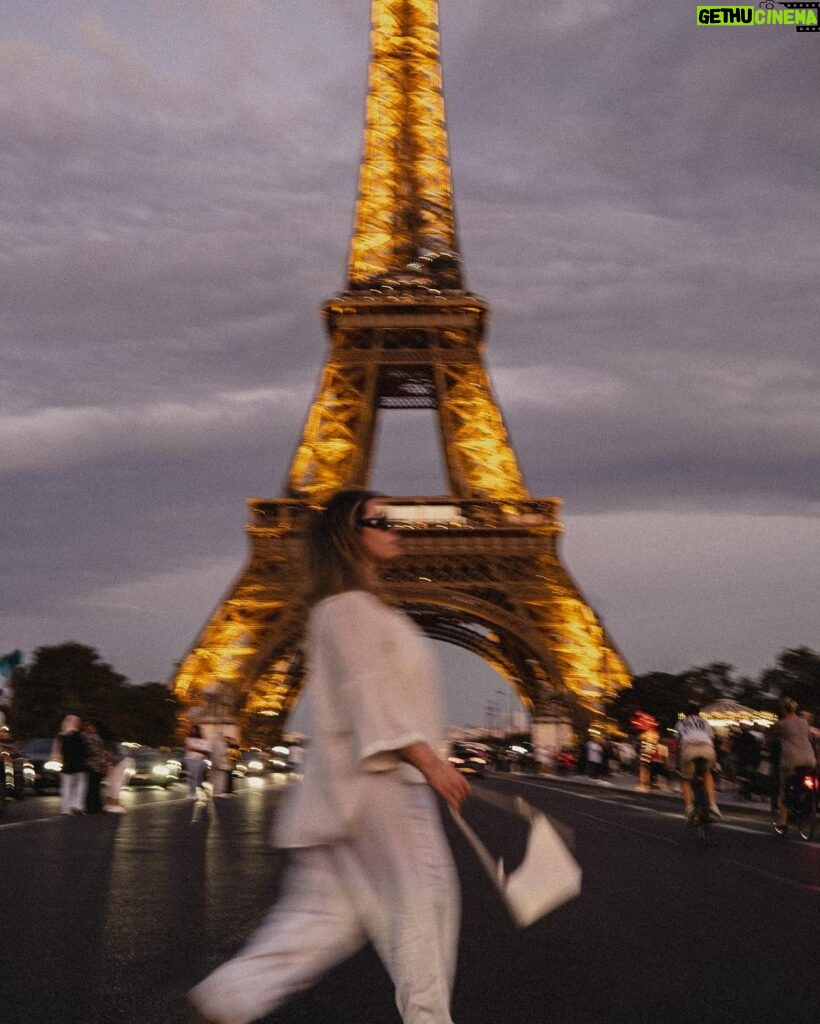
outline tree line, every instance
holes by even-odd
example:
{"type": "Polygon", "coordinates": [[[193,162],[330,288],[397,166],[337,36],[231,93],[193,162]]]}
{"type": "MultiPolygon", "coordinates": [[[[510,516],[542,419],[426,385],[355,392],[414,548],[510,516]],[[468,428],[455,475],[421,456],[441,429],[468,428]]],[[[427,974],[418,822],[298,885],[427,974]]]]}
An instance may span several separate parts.
{"type": "MultiPolygon", "coordinates": [[[[55,735],[65,714],[74,713],[88,719],[102,720],[118,738],[155,746],[174,745],[179,703],[166,685],[156,682],[133,684],[102,660],[96,649],[74,642],[36,648],[29,664],[16,667],[10,676],[11,702],[5,711],[14,735],[24,738],[55,735]]],[[[691,699],[704,705],[727,697],[755,710],[776,711],[781,697],[791,696],[820,723],[820,655],[806,647],[783,650],[777,657],[775,666],[762,672],[756,680],[737,675],[733,665],[719,662],[678,673],[652,672],[634,677],[632,686],[623,690],[606,705],[606,714],[626,733],[634,716],[639,711],[652,715],[662,728],[673,727],[678,715],[691,699]]]]}
{"type": "Polygon", "coordinates": [[[690,669],[678,674],[656,672],[635,676],[631,687],[623,690],[606,705],[606,712],[626,733],[635,714],[640,711],[652,715],[663,729],[674,726],[679,712],[693,699],[703,706],[722,699],[733,699],[751,710],[777,712],[780,699],[787,696],[793,697],[801,708],[813,714],[816,722],[820,723],[820,655],[805,646],[784,650],[777,656],[775,666],[764,670],[757,679],[737,675],[733,665],[720,662],[690,669]]]}
{"type": "Polygon", "coordinates": [[[22,738],[55,736],[65,714],[74,713],[82,718],[101,721],[121,740],[143,743],[153,747],[173,745],[178,706],[175,697],[166,685],[156,682],[133,684],[104,661],[94,648],[74,642],[36,648],[29,664],[15,668],[10,677],[11,699],[6,713],[13,735],[22,738]]]}

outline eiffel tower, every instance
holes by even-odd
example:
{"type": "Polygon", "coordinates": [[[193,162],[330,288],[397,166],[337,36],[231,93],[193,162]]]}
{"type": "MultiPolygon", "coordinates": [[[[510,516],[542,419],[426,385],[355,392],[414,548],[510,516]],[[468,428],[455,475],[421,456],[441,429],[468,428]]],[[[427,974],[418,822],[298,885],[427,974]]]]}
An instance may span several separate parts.
{"type": "Polygon", "coordinates": [[[250,559],[180,665],[173,682],[183,705],[219,691],[222,703],[239,710],[247,732],[259,716],[280,727],[298,695],[304,669],[298,645],[305,617],[300,550],[305,508],[320,504],[341,487],[368,487],[378,414],[383,409],[432,409],[436,412],[450,492],[446,497],[404,497],[389,500],[390,514],[403,532],[403,557],[385,573],[386,596],[404,608],[429,636],[476,653],[501,673],[533,715],[534,729],[574,699],[593,711],[630,681],[626,663],[558,557],[559,499],[532,497],[527,490],[481,355],[488,318],[488,304],[465,289],[456,231],[443,97],[437,0],[372,0],[371,48],[362,161],[346,288],[321,307],[330,350],[289,471],[283,498],[249,500],[250,559]]]}

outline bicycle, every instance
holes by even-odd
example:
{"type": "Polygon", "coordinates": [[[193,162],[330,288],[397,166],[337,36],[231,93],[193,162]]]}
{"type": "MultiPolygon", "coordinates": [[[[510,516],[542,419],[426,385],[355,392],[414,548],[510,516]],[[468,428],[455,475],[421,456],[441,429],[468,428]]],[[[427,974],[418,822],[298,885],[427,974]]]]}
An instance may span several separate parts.
{"type": "Polygon", "coordinates": [[[697,758],[693,761],[694,771],[694,776],[692,780],[693,802],[693,813],[690,822],[697,830],[700,839],[705,846],[710,845],[713,819],[707,794],[705,783],[706,774],[711,770],[709,760],[705,758],[697,758]]]}
{"type": "Polygon", "coordinates": [[[785,805],[788,816],[786,825],[780,825],[777,799],[773,800],[772,817],[772,826],[775,833],[780,836],[785,835],[788,829],[788,823],[794,824],[800,837],[807,842],[813,838],[816,826],[818,793],[820,785],[816,769],[806,768],[799,768],[791,772],[785,791],[785,805]]]}

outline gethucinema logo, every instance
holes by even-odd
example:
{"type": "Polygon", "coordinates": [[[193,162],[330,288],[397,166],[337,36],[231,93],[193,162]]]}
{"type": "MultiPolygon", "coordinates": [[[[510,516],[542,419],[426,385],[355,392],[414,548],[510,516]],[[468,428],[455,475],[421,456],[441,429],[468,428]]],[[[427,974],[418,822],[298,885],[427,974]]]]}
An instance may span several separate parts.
{"type": "Polygon", "coordinates": [[[799,32],[820,32],[820,0],[811,0],[811,2],[794,2],[778,3],[777,7],[786,9],[779,10],[771,0],[767,0],[758,7],[750,6],[724,6],[714,5],[697,7],[697,25],[702,26],[725,25],[747,26],[791,25],[799,32]]]}

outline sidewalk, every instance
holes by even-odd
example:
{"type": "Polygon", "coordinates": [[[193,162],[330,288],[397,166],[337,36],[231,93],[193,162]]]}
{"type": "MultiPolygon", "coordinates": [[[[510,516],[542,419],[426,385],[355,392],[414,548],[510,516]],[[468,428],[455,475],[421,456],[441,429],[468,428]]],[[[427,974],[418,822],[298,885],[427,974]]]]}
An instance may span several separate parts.
{"type": "MultiPolygon", "coordinates": [[[[678,779],[674,780],[664,788],[654,788],[648,791],[639,787],[636,774],[626,772],[616,772],[602,779],[593,779],[577,773],[534,775],[530,773],[514,771],[510,772],[494,772],[494,777],[503,778],[506,774],[513,778],[538,778],[555,783],[624,792],[650,800],[660,800],[673,801],[679,805],[682,801],[678,779]]],[[[760,814],[769,817],[771,812],[769,799],[746,800],[738,797],[735,784],[724,781],[722,789],[718,788],[716,793],[718,806],[760,814]]]]}

